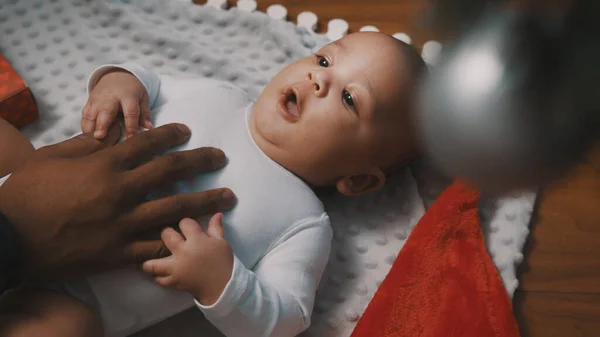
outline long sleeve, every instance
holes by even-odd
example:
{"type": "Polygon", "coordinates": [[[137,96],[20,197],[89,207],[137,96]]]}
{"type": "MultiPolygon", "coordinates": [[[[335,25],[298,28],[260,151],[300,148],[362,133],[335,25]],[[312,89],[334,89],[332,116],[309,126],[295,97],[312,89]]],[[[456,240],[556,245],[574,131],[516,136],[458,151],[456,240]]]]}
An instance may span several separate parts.
{"type": "Polygon", "coordinates": [[[151,110],[164,104],[168,101],[174,100],[194,90],[201,86],[206,84],[208,80],[201,78],[176,78],[166,75],[160,75],[137,64],[133,63],[128,63],[120,65],[109,64],[101,66],[95,69],[90,76],[88,82],[88,95],[97,83],[100,77],[107,72],[114,69],[121,69],[129,72],[135,76],[144,85],[149,97],[149,104],[151,110]]]}
{"type": "MultiPolygon", "coordinates": [[[[247,184],[240,179],[239,172],[247,172],[242,163],[246,157],[252,164],[252,170],[264,170],[277,176],[268,183],[289,184],[290,189],[273,189],[278,192],[299,193],[298,197],[288,199],[302,204],[302,211],[294,212],[288,217],[277,217],[282,220],[252,218],[257,228],[264,224],[264,233],[248,251],[254,253],[251,259],[242,255],[234,256],[234,265],[231,277],[219,299],[210,306],[197,305],[209,321],[228,337],[295,336],[307,328],[310,322],[316,291],[329,257],[332,233],[328,216],[322,211],[322,205],[308,188],[298,188],[303,183],[282,168],[264,159],[264,155],[248,137],[246,109],[251,102],[242,90],[222,81],[202,79],[175,79],[153,73],[135,65],[126,64],[119,68],[129,71],[141,81],[148,92],[152,109],[165,105],[156,111],[156,118],[165,121],[179,119],[166,117],[180,113],[182,122],[189,121],[195,123],[194,134],[186,146],[195,147],[216,145],[232,156],[230,163],[219,175],[219,180],[214,182],[202,180],[203,186],[217,187],[223,185],[233,189],[243,202],[247,202],[259,184],[247,184]],[[199,100],[206,100],[206,106],[193,107],[199,100]],[[177,105],[180,96],[186,105],[177,105]],[[196,95],[196,91],[206,94],[206,98],[196,95]],[[194,98],[193,103],[187,104],[190,97],[194,98]],[[303,196],[309,199],[304,203],[303,196]],[[263,224],[255,223],[263,220],[263,224]],[[236,110],[230,110],[234,105],[236,110]]],[[[90,78],[91,89],[102,73],[114,66],[109,65],[98,69],[90,78]]],[[[272,208],[257,205],[259,214],[269,214],[272,208]]],[[[237,246],[232,237],[233,250],[241,254],[244,248],[237,246]]],[[[237,234],[248,233],[248,227],[236,228],[237,234]]],[[[241,236],[233,235],[241,246],[246,244],[241,236]]],[[[243,225],[237,222],[231,224],[232,233],[236,225],[243,225]]],[[[199,189],[196,185],[189,185],[190,189],[199,189]]],[[[234,211],[241,209],[239,203],[234,211]]]]}
{"type": "Polygon", "coordinates": [[[329,257],[332,234],[328,216],[324,214],[321,218],[297,225],[260,261],[253,271],[248,270],[236,257],[231,278],[218,301],[210,306],[197,305],[209,321],[228,337],[283,336],[288,337],[297,335],[309,327],[316,291],[329,257]]]}

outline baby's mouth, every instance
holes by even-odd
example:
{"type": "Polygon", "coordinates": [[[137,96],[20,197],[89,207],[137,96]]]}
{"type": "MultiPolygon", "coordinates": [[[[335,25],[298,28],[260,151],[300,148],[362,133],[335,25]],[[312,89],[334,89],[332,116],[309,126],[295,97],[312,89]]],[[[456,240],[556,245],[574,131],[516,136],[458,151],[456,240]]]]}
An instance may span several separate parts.
{"type": "Polygon", "coordinates": [[[301,115],[301,111],[298,100],[298,93],[292,86],[283,93],[279,102],[279,109],[282,114],[284,118],[291,122],[295,122],[299,121],[301,115]]]}
{"type": "Polygon", "coordinates": [[[286,96],[286,108],[290,114],[291,114],[295,115],[299,117],[300,116],[298,107],[296,94],[293,91],[292,93],[286,96]]]}

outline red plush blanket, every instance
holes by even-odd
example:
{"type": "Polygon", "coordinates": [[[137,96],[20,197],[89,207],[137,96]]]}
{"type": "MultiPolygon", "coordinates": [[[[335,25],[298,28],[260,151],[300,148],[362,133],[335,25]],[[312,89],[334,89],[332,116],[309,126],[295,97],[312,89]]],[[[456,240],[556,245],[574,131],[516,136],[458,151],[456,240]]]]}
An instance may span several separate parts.
{"type": "Polygon", "coordinates": [[[478,210],[479,193],[463,182],[455,182],[435,202],[414,229],[386,277],[354,330],[352,337],[386,337],[391,336],[426,337],[518,337],[519,333],[512,309],[511,303],[495,266],[489,257],[480,228],[478,210]]]}

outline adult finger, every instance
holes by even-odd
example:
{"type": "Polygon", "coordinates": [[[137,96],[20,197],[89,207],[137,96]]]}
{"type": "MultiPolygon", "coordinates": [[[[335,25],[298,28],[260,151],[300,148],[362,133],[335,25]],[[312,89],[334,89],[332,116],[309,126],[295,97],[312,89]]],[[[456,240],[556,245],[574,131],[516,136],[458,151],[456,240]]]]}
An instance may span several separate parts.
{"type": "Polygon", "coordinates": [[[132,233],[131,234],[141,233],[151,229],[164,227],[170,224],[177,223],[183,218],[195,218],[206,215],[225,211],[231,208],[235,202],[235,196],[231,190],[224,188],[195,193],[185,194],[180,194],[156,200],[146,202],[138,206],[123,218],[123,222],[128,227],[123,229],[132,233]]]}
{"type": "Polygon", "coordinates": [[[138,128],[140,113],[140,108],[138,100],[129,98],[121,100],[121,102],[126,130],[126,137],[128,138],[132,136],[137,132],[138,128]]]}
{"type": "Polygon", "coordinates": [[[208,225],[207,232],[208,236],[212,237],[213,238],[224,239],[224,232],[222,224],[223,213],[218,213],[211,217],[211,218],[208,225]]]}
{"type": "Polygon", "coordinates": [[[131,264],[139,264],[144,262],[148,260],[162,258],[170,255],[170,252],[165,245],[161,240],[154,240],[152,241],[140,241],[134,242],[126,246],[124,254],[126,260],[131,264]]]}
{"type": "Polygon", "coordinates": [[[82,132],[86,133],[88,132],[92,132],[95,130],[97,117],[99,111],[95,109],[91,109],[91,101],[88,101],[84,107],[82,111],[82,117],[81,124],[82,132]]]}
{"type": "Polygon", "coordinates": [[[139,133],[114,147],[110,155],[119,162],[126,168],[132,168],[140,163],[148,161],[157,155],[164,153],[169,149],[183,143],[189,139],[191,132],[188,127],[182,124],[168,124],[157,128],[139,133]]]}
{"type": "Polygon", "coordinates": [[[161,238],[166,247],[170,250],[171,253],[175,253],[179,248],[185,241],[184,237],[172,228],[168,227],[163,230],[161,234],[161,238]]]}
{"type": "Polygon", "coordinates": [[[192,150],[175,152],[168,153],[126,173],[126,184],[128,189],[145,194],[172,182],[191,178],[198,174],[210,172],[220,168],[225,165],[226,161],[225,155],[221,150],[212,148],[200,148],[192,150]]]}
{"type": "Polygon", "coordinates": [[[73,158],[85,156],[96,152],[110,146],[114,145],[119,140],[121,131],[119,125],[115,124],[110,127],[105,138],[101,140],[95,138],[92,133],[84,133],[70,139],[57,144],[41,148],[39,152],[48,157],[67,158],[73,158]]]}
{"type": "Polygon", "coordinates": [[[190,240],[192,238],[202,236],[206,236],[206,235],[199,224],[195,221],[189,218],[184,218],[186,219],[181,220],[179,224],[179,227],[186,240],[190,240]]]}
{"type": "Polygon", "coordinates": [[[168,276],[172,274],[172,269],[173,257],[169,256],[161,259],[157,259],[149,260],[143,263],[142,268],[144,272],[152,274],[156,276],[168,276]]]}
{"type": "Polygon", "coordinates": [[[120,105],[117,99],[109,99],[101,103],[101,105],[96,108],[95,106],[91,109],[98,108],[98,116],[96,124],[96,128],[94,132],[94,137],[101,139],[105,137],[109,127],[115,119],[119,110],[120,105]]]}

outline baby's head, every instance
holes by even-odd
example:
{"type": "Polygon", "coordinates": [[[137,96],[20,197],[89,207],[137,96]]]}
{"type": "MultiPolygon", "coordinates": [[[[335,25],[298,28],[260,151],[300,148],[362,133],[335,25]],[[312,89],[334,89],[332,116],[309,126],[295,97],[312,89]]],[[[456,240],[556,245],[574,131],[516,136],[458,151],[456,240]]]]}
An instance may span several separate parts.
{"type": "Polygon", "coordinates": [[[335,185],[340,192],[346,195],[358,195],[378,189],[385,183],[386,172],[413,159],[418,151],[411,120],[414,91],[421,73],[425,67],[423,60],[411,47],[388,35],[380,33],[354,33],[324,47],[314,55],[300,60],[286,67],[275,76],[260,95],[254,108],[251,124],[252,132],[257,143],[266,154],[281,165],[314,186],[335,185]]]}

